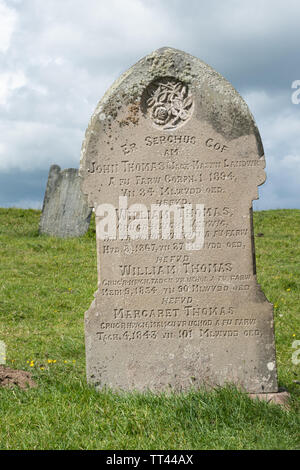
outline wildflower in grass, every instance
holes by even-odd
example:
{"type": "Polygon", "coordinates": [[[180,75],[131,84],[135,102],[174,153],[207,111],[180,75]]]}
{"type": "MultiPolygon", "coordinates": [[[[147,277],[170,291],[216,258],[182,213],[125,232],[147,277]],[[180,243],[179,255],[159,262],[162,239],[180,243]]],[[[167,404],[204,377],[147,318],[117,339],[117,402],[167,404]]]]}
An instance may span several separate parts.
{"type": "Polygon", "coordinates": [[[288,292],[292,289],[288,288],[287,291],[288,292]]]}
{"type": "Polygon", "coordinates": [[[278,306],[275,302],[274,307],[274,308],[278,308],[278,306]]]}

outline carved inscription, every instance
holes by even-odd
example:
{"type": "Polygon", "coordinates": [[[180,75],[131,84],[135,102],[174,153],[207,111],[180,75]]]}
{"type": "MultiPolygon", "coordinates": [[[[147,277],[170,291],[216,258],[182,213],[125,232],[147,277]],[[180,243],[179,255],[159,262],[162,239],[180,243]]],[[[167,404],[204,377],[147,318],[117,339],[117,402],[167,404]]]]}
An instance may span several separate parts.
{"type": "MultiPolygon", "coordinates": [[[[111,322],[101,322],[97,335],[98,341],[104,344],[111,342],[157,341],[167,339],[171,341],[195,339],[203,341],[218,341],[226,339],[247,341],[254,337],[260,337],[262,333],[255,318],[242,318],[237,308],[230,306],[198,306],[197,296],[205,294],[210,295],[223,295],[225,300],[229,292],[245,292],[254,287],[252,273],[239,273],[233,262],[222,259],[217,262],[196,262],[186,253],[183,241],[144,241],[140,240],[121,243],[112,241],[103,243],[102,250],[103,255],[122,254],[129,257],[144,254],[153,257],[153,264],[119,264],[119,279],[102,279],[101,295],[110,298],[157,298],[162,306],[176,305],[176,308],[146,309],[127,310],[123,308],[115,308],[111,322]]],[[[178,157],[185,154],[190,145],[195,152],[201,145],[222,155],[230,149],[230,144],[216,142],[211,138],[201,140],[192,135],[167,135],[153,136],[147,135],[144,140],[145,148],[158,148],[172,145],[176,145],[176,152],[170,152],[174,159],[144,162],[135,159],[127,160],[121,158],[119,163],[106,165],[93,163],[91,173],[97,172],[107,176],[109,182],[113,179],[119,187],[122,195],[130,198],[151,196],[157,203],[187,203],[190,197],[222,193],[229,194],[234,183],[240,184],[239,172],[227,168],[242,168],[246,165],[236,162],[230,165],[228,158],[223,157],[219,160],[204,161],[193,154],[191,160],[182,162],[178,157]],[[169,199],[175,196],[185,196],[185,199],[169,199]],[[204,186],[216,182],[218,186],[204,186]]],[[[213,207],[206,205],[204,209],[206,231],[205,238],[204,251],[222,251],[222,253],[245,249],[249,244],[249,228],[232,226],[233,208],[228,205],[213,207]]],[[[124,154],[138,152],[139,148],[136,143],[120,145],[124,154]]],[[[253,163],[247,161],[247,168],[257,167],[257,162],[253,163]]],[[[165,149],[160,155],[165,156],[165,149]]]]}

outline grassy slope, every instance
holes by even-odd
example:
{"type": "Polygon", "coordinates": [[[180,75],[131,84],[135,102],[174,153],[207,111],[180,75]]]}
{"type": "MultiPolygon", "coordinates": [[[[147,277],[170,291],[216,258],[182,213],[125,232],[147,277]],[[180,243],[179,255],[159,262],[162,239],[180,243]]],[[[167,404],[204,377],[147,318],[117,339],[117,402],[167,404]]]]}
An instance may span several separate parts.
{"type": "Polygon", "coordinates": [[[85,369],[83,313],[90,305],[96,286],[96,267],[95,232],[93,223],[85,236],[79,239],[61,240],[38,235],[39,210],[0,209],[0,251],[1,255],[0,338],[7,343],[7,366],[30,370],[38,384],[38,388],[25,391],[0,389],[0,449],[254,449],[283,449],[300,448],[299,428],[300,424],[299,410],[300,386],[292,381],[300,379],[300,366],[292,363],[292,341],[300,339],[299,322],[300,288],[300,210],[263,211],[254,214],[255,233],[262,232],[265,236],[256,238],[256,247],[258,279],[269,300],[274,303],[279,383],[292,393],[291,409],[288,413],[277,406],[252,401],[234,389],[221,389],[210,394],[200,392],[183,395],[160,396],[132,394],[97,393],[86,385],[85,369]]]}

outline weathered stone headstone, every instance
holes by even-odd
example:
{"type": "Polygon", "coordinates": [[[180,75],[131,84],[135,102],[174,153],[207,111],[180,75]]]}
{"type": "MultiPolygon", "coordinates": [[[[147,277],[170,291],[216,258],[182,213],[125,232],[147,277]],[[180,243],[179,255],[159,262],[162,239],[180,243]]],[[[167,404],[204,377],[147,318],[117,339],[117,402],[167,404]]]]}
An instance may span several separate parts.
{"type": "Polygon", "coordinates": [[[142,59],[122,76],[108,91],[98,105],[91,119],[83,144],[80,170],[83,192],[88,195],[89,205],[95,207],[99,283],[95,298],[85,317],[87,379],[99,388],[106,386],[116,389],[158,390],[220,385],[233,383],[252,393],[277,392],[277,382],[272,307],[257,284],[252,219],[252,201],[258,198],[257,187],[265,181],[265,161],[260,135],[247,105],[233,87],[213,69],[195,57],[171,48],[163,48],[142,59]],[[173,205],[170,235],[155,237],[155,230],[150,229],[153,205],[173,205]],[[176,209],[182,215],[185,207],[192,207],[194,242],[188,239],[189,229],[180,240],[178,231],[182,218],[175,219],[176,209]],[[204,246],[202,238],[203,223],[197,227],[196,215],[204,215],[204,246]],[[116,207],[117,230],[113,230],[114,218],[110,207],[116,207]]]}
{"type": "Polygon", "coordinates": [[[39,229],[40,233],[62,238],[78,237],[86,233],[89,227],[92,210],[87,204],[86,198],[81,191],[80,180],[77,169],[71,168],[63,170],[57,165],[51,165],[49,172],[47,185],[45,193],[39,229]]]}

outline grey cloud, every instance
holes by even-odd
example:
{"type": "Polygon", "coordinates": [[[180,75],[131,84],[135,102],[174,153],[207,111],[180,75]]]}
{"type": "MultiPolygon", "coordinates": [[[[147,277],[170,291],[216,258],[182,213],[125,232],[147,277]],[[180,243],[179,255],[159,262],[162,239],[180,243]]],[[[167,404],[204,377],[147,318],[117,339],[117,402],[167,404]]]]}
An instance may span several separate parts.
{"type": "Polygon", "coordinates": [[[31,172],[23,172],[20,170],[15,170],[14,172],[0,173],[0,198],[2,207],[6,207],[41,208],[42,206],[43,197],[46,186],[48,174],[48,170],[43,170],[31,172]]]}
{"type": "Polygon", "coordinates": [[[226,77],[245,98],[258,124],[265,147],[268,181],[260,190],[261,199],[254,204],[256,208],[300,207],[299,192],[300,169],[297,163],[300,152],[300,107],[291,103],[291,82],[300,78],[298,58],[300,2],[289,0],[278,2],[254,0],[250,2],[225,1],[173,0],[111,0],[105,3],[94,0],[48,0],[44,2],[37,0],[6,0],[5,4],[16,12],[17,21],[8,51],[0,55],[0,82],[2,70],[11,75],[23,73],[26,80],[22,86],[12,88],[0,110],[0,175],[2,179],[0,205],[18,201],[24,204],[42,203],[45,179],[50,165],[57,162],[62,168],[78,167],[81,143],[89,119],[97,103],[106,90],[119,75],[145,55],[158,48],[167,45],[184,50],[207,62],[226,77]],[[43,179],[43,184],[35,183],[34,178],[43,179]],[[289,159],[296,159],[291,170],[289,159]],[[5,184],[9,179],[11,186],[5,184]]]}

